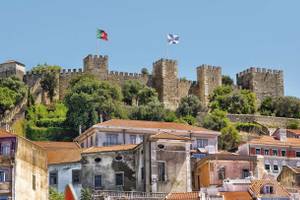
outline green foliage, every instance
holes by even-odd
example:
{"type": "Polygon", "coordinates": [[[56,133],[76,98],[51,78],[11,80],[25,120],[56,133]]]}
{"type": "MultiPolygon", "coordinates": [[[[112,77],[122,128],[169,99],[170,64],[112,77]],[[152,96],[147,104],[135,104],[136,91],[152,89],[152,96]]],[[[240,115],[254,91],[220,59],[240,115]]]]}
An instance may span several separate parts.
{"type": "Polygon", "coordinates": [[[30,70],[33,72],[46,72],[53,71],[57,71],[59,72],[62,68],[62,67],[55,65],[49,65],[45,63],[45,64],[42,65],[40,64],[35,67],[34,67],[30,70]]]}
{"type": "Polygon", "coordinates": [[[239,134],[235,127],[232,125],[230,125],[225,127],[221,130],[221,134],[218,139],[218,144],[220,149],[227,150],[227,151],[234,150],[237,148],[239,143],[241,139],[239,134]]]}
{"type": "Polygon", "coordinates": [[[147,68],[142,68],[141,71],[142,75],[149,75],[149,72],[147,68]]]}
{"type": "Polygon", "coordinates": [[[259,124],[249,122],[247,123],[239,122],[235,124],[235,126],[238,131],[253,132],[261,132],[262,130],[262,126],[259,124]]]}
{"type": "Polygon", "coordinates": [[[76,136],[74,133],[74,131],[63,127],[37,127],[33,124],[32,123],[28,123],[26,126],[26,138],[27,138],[34,141],[72,141],[72,139],[76,136]]]}
{"type": "Polygon", "coordinates": [[[190,115],[186,115],[186,116],[181,117],[175,122],[182,123],[183,123],[191,125],[195,125],[197,124],[197,120],[194,116],[190,115]]]}
{"type": "Polygon", "coordinates": [[[290,120],[289,122],[288,120],[287,128],[290,129],[299,129],[300,125],[298,120],[290,120]]]}
{"type": "Polygon", "coordinates": [[[160,102],[156,101],[152,102],[151,102],[146,105],[137,106],[133,108],[129,116],[130,119],[138,120],[142,120],[159,121],[163,121],[165,118],[165,111],[163,106],[160,102]]]}
{"type": "Polygon", "coordinates": [[[203,106],[200,101],[199,98],[194,95],[189,95],[187,96],[182,98],[178,107],[176,111],[176,112],[179,117],[191,115],[191,116],[196,117],[198,113],[199,112],[203,110],[203,106]]]}
{"type": "Polygon", "coordinates": [[[231,87],[229,86],[222,86],[217,88],[211,96],[210,99],[210,106],[212,110],[217,109],[223,110],[234,114],[252,114],[256,112],[256,97],[254,93],[249,91],[250,90],[243,90],[233,91],[231,87]]]}
{"type": "Polygon", "coordinates": [[[65,199],[64,194],[59,192],[54,188],[50,187],[49,190],[49,200],[63,200],[65,199]]]}
{"type": "Polygon", "coordinates": [[[215,110],[210,113],[204,118],[203,125],[204,127],[212,130],[219,131],[225,127],[227,127],[229,124],[229,120],[226,115],[227,113],[223,111],[219,110],[215,110]]]}
{"type": "Polygon", "coordinates": [[[55,95],[55,90],[57,86],[57,82],[56,75],[55,73],[50,73],[51,72],[44,74],[44,75],[40,83],[43,90],[47,92],[48,92],[50,100],[50,102],[53,102],[53,98],[55,95]]]}
{"type": "Polygon", "coordinates": [[[145,87],[139,91],[138,94],[138,105],[146,105],[150,103],[151,102],[159,101],[158,100],[158,95],[155,89],[149,87],[145,87]]]}
{"type": "Polygon", "coordinates": [[[92,194],[90,189],[88,188],[83,188],[82,187],[81,192],[80,200],[92,200],[92,194]]]}
{"type": "Polygon", "coordinates": [[[7,111],[11,109],[15,106],[26,96],[27,92],[27,88],[25,84],[17,78],[15,77],[11,77],[7,78],[1,78],[0,81],[0,116],[4,114],[7,111]]]}
{"type": "Polygon", "coordinates": [[[93,125],[98,122],[101,114],[105,120],[112,118],[127,118],[127,113],[122,104],[123,97],[119,86],[106,82],[105,81],[101,82],[97,80],[92,76],[88,75],[83,75],[75,78],[70,81],[70,87],[65,97],[65,103],[68,109],[67,116],[67,124],[75,131],[77,131],[80,125],[84,131],[85,130],[93,125]]]}
{"type": "Polygon", "coordinates": [[[232,86],[234,83],[233,79],[229,76],[225,75],[223,75],[222,78],[222,85],[225,85],[232,86]]]}
{"type": "Polygon", "coordinates": [[[300,118],[300,99],[296,97],[286,96],[288,97],[280,97],[274,98],[268,97],[264,99],[261,105],[260,110],[261,114],[264,115],[273,115],[279,117],[298,118],[300,118]]]}
{"type": "Polygon", "coordinates": [[[169,122],[175,122],[177,119],[176,113],[173,111],[166,109],[165,108],[165,112],[164,121],[169,122]]]}

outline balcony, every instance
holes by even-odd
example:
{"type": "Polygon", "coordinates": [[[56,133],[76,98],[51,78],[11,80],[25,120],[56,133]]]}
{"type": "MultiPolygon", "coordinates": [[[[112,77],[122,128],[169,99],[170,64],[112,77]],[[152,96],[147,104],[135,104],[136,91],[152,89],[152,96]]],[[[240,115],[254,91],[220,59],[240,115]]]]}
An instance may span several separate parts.
{"type": "Polygon", "coordinates": [[[0,155],[0,165],[3,166],[11,166],[14,162],[14,156],[12,155],[0,155]]]}
{"type": "Polygon", "coordinates": [[[103,142],[103,146],[110,146],[119,145],[123,145],[123,143],[115,143],[107,142],[103,142]]]}
{"type": "Polygon", "coordinates": [[[11,183],[9,182],[0,182],[0,194],[6,194],[11,192],[11,183]]]}

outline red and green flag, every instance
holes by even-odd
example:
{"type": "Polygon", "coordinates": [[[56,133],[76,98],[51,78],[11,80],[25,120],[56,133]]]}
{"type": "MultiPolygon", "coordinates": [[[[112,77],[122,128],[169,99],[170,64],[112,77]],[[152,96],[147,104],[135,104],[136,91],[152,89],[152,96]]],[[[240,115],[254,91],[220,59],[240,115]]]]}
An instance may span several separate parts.
{"type": "Polygon", "coordinates": [[[108,39],[108,35],[104,30],[98,29],[97,30],[97,38],[99,39],[106,40],[107,42],[108,39]]]}

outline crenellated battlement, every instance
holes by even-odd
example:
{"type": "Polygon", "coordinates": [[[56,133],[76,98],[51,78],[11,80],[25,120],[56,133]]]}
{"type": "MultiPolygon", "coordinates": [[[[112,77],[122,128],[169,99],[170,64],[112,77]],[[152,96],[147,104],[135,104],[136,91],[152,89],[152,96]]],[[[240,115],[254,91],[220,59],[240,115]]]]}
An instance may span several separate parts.
{"type": "Polygon", "coordinates": [[[142,77],[143,75],[139,73],[134,73],[124,72],[114,71],[110,71],[109,74],[111,76],[116,76],[127,77],[131,77],[135,78],[142,77]]]}
{"type": "Polygon", "coordinates": [[[162,58],[158,60],[154,62],[153,61],[153,66],[160,65],[164,63],[168,63],[173,65],[177,65],[178,64],[176,60],[168,59],[167,59],[162,58]]]}
{"type": "Polygon", "coordinates": [[[265,73],[277,75],[283,75],[283,70],[276,70],[265,68],[253,67],[251,67],[237,74],[238,79],[239,78],[252,73],[265,73]]]}
{"type": "Polygon", "coordinates": [[[212,70],[221,71],[221,67],[219,66],[214,66],[206,64],[203,64],[199,66],[198,65],[197,70],[200,69],[212,70]]]}
{"type": "Polygon", "coordinates": [[[74,68],[76,69],[63,69],[60,71],[60,75],[64,75],[77,74],[82,74],[83,73],[83,69],[79,68],[74,68]]]}
{"type": "Polygon", "coordinates": [[[90,54],[84,58],[84,61],[95,61],[93,62],[99,61],[99,60],[108,62],[108,56],[106,55],[102,56],[104,55],[92,55],[90,54]]]}

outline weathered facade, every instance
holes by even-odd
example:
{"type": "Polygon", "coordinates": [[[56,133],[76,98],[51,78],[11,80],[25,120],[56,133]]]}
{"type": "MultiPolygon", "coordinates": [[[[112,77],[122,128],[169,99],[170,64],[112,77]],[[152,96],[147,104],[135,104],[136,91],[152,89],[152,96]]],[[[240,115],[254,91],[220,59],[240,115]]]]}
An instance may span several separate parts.
{"type": "Polygon", "coordinates": [[[296,192],[300,193],[300,168],[298,167],[283,166],[281,173],[279,174],[277,178],[278,182],[286,188],[291,190],[298,191],[296,192]]]}
{"type": "Polygon", "coordinates": [[[18,200],[20,199],[25,200],[37,199],[44,200],[48,200],[48,190],[47,167],[47,159],[46,152],[39,146],[33,143],[28,140],[5,131],[0,130],[1,155],[0,156],[1,160],[0,169],[0,194],[1,200],[9,199],[18,200]]]}
{"type": "Polygon", "coordinates": [[[12,60],[10,60],[5,62],[1,64],[0,65],[0,78],[3,77],[15,76],[19,78],[22,81],[25,74],[25,65],[19,62],[12,60]]]}
{"type": "Polygon", "coordinates": [[[256,93],[258,101],[262,102],[265,97],[279,97],[284,96],[284,82],[283,71],[279,70],[274,70],[262,68],[258,68],[252,67],[251,68],[239,73],[236,75],[237,81],[237,85],[244,89],[248,89],[256,93]]]}

